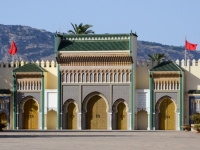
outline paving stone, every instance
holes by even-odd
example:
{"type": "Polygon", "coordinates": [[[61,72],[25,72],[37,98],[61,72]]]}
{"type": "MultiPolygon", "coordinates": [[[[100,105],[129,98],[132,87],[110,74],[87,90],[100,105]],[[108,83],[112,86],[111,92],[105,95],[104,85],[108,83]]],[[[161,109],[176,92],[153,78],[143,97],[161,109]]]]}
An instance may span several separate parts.
{"type": "Polygon", "coordinates": [[[65,149],[75,150],[79,149],[84,150],[133,150],[135,149],[144,150],[158,149],[168,150],[174,149],[179,150],[200,150],[200,135],[194,132],[172,131],[89,131],[91,130],[85,131],[33,131],[21,130],[19,131],[8,131],[0,132],[0,146],[1,144],[0,150],[21,150],[25,149],[32,150],[67,150],[65,149]]]}

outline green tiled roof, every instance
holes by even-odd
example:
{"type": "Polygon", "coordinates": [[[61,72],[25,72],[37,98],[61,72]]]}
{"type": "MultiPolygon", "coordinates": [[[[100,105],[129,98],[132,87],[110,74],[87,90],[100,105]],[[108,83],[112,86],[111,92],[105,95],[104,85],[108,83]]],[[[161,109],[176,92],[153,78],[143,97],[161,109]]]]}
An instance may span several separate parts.
{"type": "Polygon", "coordinates": [[[190,90],[189,89],[188,94],[200,94],[200,90],[190,90]]]}
{"type": "Polygon", "coordinates": [[[56,34],[55,37],[60,37],[61,39],[61,41],[58,47],[58,51],[102,51],[106,50],[111,51],[116,50],[127,50],[131,49],[128,47],[130,46],[129,42],[130,38],[131,35],[136,36],[138,35],[132,34],[90,34],[87,35],[83,34],[66,34],[60,35],[62,34],[56,34]]]}
{"type": "Polygon", "coordinates": [[[8,89],[0,89],[0,94],[11,94],[11,91],[8,89]]]}
{"type": "Polygon", "coordinates": [[[25,65],[14,70],[12,71],[15,72],[47,72],[45,70],[36,64],[34,63],[28,63],[30,64],[25,64],[25,65]]]}
{"type": "Polygon", "coordinates": [[[166,61],[162,62],[156,66],[149,70],[152,71],[184,71],[184,69],[183,69],[179,66],[173,62],[171,61],[166,61]]]}
{"type": "Polygon", "coordinates": [[[58,51],[94,51],[113,50],[129,50],[129,41],[76,41],[62,40],[59,46],[58,51]]]}

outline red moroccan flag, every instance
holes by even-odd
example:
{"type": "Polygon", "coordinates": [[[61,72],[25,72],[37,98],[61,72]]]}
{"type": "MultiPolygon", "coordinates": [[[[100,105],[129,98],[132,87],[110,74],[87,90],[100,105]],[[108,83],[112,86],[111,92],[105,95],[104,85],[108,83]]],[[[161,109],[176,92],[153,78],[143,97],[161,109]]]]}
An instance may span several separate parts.
{"type": "Polygon", "coordinates": [[[9,52],[9,54],[13,55],[17,52],[17,48],[15,43],[16,42],[12,41],[11,46],[9,52]]]}
{"type": "Polygon", "coordinates": [[[186,51],[187,50],[196,50],[197,44],[195,44],[189,43],[186,39],[185,44],[186,51]]]}

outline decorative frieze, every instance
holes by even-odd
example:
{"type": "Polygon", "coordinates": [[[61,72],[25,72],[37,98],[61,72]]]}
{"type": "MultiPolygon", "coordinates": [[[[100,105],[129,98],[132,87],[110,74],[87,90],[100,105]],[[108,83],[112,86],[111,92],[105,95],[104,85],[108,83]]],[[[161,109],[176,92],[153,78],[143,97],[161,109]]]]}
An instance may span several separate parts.
{"type": "Polygon", "coordinates": [[[28,79],[22,80],[24,79],[18,79],[17,82],[17,90],[41,90],[42,84],[41,83],[41,79],[34,79],[36,80],[32,79],[28,79]]]}
{"type": "Polygon", "coordinates": [[[154,86],[154,90],[179,90],[179,85],[180,87],[179,83],[180,79],[179,78],[179,74],[177,73],[161,73],[163,74],[159,73],[161,74],[154,74],[153,76],[154,86]]]}
{"type": "Polygon", "coordinates": [[[121,55],[117,55],[117,56],[85,56],[60,56],[59,59],[62,67],[63,66],[130,66],[132,64],[132,60],[130,56],[126,55],[125,56],[121,55]]]}
{"type": "Polygon", "coordinates": [[[89,70],[63,70],[65,69],[61,70],[61,81],[64,83],[108,83],[112,82],[117,83],[130,83],[131,70],[129,69],[123,70],[125,69],[112,70],[114,69],[106,70],[101,70],[103,69],[95,70],[97,69],[89,70]]]}

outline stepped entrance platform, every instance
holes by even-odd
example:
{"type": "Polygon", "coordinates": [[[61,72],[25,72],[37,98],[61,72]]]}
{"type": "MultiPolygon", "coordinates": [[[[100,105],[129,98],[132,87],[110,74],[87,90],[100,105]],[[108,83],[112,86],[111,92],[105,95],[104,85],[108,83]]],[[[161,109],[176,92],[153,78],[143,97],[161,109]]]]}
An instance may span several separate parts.
{"type": "Polygon", "coordinates": [[[62,131],[54,130],[8,130],[6,131],[0,132],[0,140],[1,150],[11,150],[9,149],[20,150],[24,149],[33,150],[63,150],[70,149],[93,150],[128,150],[139,149],[146,150],[157,149],[159,150],[164,149],[168,150],[170,149],[183,150],[194,149],[199,150],[200,144],[200,134],[192,132],[176,131],[139,131],[138,130],[132,131],[120,131],[114,130],[110,131],[94,130],[60,130],[62,131]]]}

